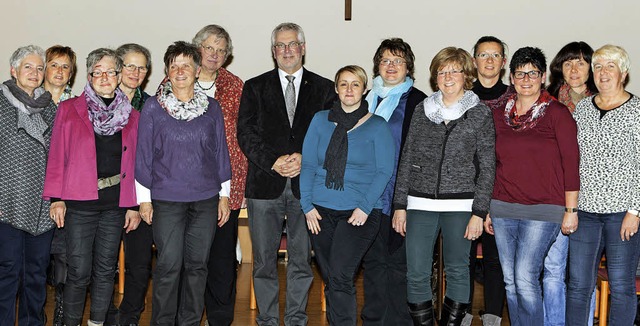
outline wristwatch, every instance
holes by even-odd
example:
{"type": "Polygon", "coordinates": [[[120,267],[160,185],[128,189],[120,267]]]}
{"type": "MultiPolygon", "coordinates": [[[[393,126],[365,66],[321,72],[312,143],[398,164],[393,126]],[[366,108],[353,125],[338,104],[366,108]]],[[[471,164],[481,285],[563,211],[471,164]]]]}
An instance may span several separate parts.
{"type": "Polygon", "coordinates": [[[565,207],[564,211],[568,213],[573,213],[578,212],[578,209],[574,207],[565,207]]]}

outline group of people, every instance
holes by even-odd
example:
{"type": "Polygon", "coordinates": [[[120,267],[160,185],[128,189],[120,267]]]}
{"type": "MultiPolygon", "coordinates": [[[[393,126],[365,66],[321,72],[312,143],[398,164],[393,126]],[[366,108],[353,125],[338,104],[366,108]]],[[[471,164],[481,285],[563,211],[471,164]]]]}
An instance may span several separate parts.
{"type": "Polygon", "coordinates": [[[79,97],[70,95],[77,57],[70,47],[54,46],[45,51],[34,45],[17,48],[10,60],[12,78],[0,85],[0,275],[0,325],[44,324],[47,269],[52,254],[55,295],[54,325],[81,325],[87,292],[90,287],[91,302],[88,325],[138,325],[151,272],[152,245],[158,250],[153,276],[151,325],[197,325],[205,309],[209,325],[231,325],[234,316],[238,215],[245,204],[253,249],[253,276],[259,325],[280,326],[277,255],[284,224],[286,228],[288,258],[284,325],[307,325],[307,296],[314,276],[311,267],[312,249],[326,287],[327,319],[331,325],[357,325],[355,277],[361,265],[364,270],[364,304],[360,317],[366,325],[436,325],[431,284],[435,242],[441,233],[446,289],[439,325],[470,325],[476,246],[483,243],[484,301],[483,325],[500,325],[506,298],[511,325],[585,325],[592,322],[595,278],[604,251],[611,287],[610,325],[633,325],[636,312],[635,275],[640,250],[638,236],[640,194],[636,188],[640,167],[633,158],[640,156],[640,99],[625,90],[630,61],[624,48],[608,44],[594,51],[586,42],[569,42],[550,63],[550,85],[546,89],[547,61],[540,48],[522,47],[508,61],[506,44],[494,36],[483,36],[470,52],[451,46],[438,51],[428,69],[434,93],[428,97],[414,86],[415,57],[410,45],[398,37],[383,40],[374,55],[372,87],[364,69],[354,64],[339,68],[332,82],[302,67],[307,45],[301,26],[282,22],[271,33],[271,51],[277,67],[244,82],[223,67],[234,49],[229,34],[219,25],[204,26],[190,42],[176,41],[164,52],[164,78],[152,97],[141,89],[151,68],[150,51],[138,44],[125,44],[116,49],[98,48],[87,55],[87,83],[79,97]],[[113,285],[120,239],[125,249],[125,295],[118,309],[113,304],[113,285]],[[510,86],[501,82],[508,62],[510,86]]]}

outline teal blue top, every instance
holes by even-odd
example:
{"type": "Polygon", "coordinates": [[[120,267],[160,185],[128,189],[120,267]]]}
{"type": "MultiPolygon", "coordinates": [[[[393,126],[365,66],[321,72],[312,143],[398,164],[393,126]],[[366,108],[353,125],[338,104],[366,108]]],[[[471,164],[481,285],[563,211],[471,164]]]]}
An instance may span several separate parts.
{"type": "Polygon", "coordinates": [[[326,171],[323,167],[326,150],[335,127],[334,123],[328,120],[328,110],[316,113],[309,127],[303,144],[302,155],[302,166],[300,178],[301,205],[305,214],[314,208],[314,204],[327,208],[337,210],[351,210],[357,208],[368,214],[375,208],[382,208],[381,196],[394,170],[395,146],[391,132],[386,122],[382,117],[373,115],[362,124],[348,132],[348,153],[344,179],[344,190],[328,189],[325,185],[326,171]]]}

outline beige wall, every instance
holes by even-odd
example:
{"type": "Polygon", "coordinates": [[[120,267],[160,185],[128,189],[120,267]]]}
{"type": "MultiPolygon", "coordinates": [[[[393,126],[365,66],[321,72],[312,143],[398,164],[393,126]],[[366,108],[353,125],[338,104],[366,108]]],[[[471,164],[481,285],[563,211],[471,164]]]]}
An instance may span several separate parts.
{"type": "MultiPolygon", "coordinates": [[[[497,36],[507,42],[512,52],[521,46],[539,46],[546,52],[548,63],[563,45],[573,40],[584,40],[596,48],[606,43],[621,45],[627,49],[632,60],[631,75],[636,71],[635,61],[640,59],[640,2],[636,0],[585,1],[551,0],[528,1],[514,0],[461,1],[457,0],[436,1],[418,0],[353,0],[353,21],[344,21],[344,0],[263,0],[151,1],[122,0],[104,1],[2,0],[0,22],[3,33],[3,46],[0,52],[0,80],[9,79],[9,56],[19,46],[33,43],[45,48],[54,44],[70,45],[77,52],[80,64],[73,92],[79,94],[86,81],[85,59],[88,52],[98,47],[115,47],[126,42],[136,42],[149,47],[153,56],[153,70],[146,90],[152,94],[163,75],[162,56],[167,46],[175,40],[190,40],[198,29],[207,24],[218,23],[230,32],[235,47],[233,60],[228,68],[244,80],[273,68],[270,51],[270,33],[273,27],[283,21],[297,22],[304,28],[307,39],[306,67],[331,79],[338,68],[347,64],[360,64],[371,74],[373,54],[382,38],[401,36],[412,45],[416,56],[416,86],[429,94],[433,92],[428,85],[428,64],[437,51],[446,46],[455,45],[469,50],[479,37],[488,34],[497,36]]],[[[640,83],[632,80],[627,89],[640,95],[640,83]]]]}

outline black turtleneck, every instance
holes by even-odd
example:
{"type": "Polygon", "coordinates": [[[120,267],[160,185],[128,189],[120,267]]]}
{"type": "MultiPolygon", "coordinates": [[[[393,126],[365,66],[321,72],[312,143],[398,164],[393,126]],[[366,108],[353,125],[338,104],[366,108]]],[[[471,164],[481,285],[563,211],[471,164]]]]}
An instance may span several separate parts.
{"type": "Polygon", "coordinates": [[[484,87],[477,79],[473,84],[472,90],[480,99],[484,101],[497,99],[505,93],[508,87],[508,86],[503,83],[502,80],[498,80],[498,81],[493,87],[489,88],[484,87]]]}

